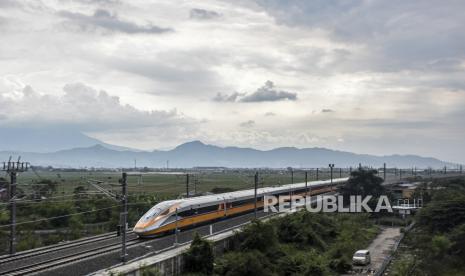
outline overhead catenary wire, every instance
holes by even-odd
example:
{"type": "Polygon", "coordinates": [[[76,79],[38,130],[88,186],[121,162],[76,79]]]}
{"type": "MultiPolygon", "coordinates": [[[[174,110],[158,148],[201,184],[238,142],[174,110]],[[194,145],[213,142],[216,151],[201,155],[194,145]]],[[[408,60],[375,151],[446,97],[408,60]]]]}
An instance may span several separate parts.
{"type": "MultiPolygon", "coordinates": [[[[16,201],[17,204],[22,204],[20,205],[29,204],[39,204],[56,203],[73,202],[92,201],[108,201],[108,199],[106,198],[94,199],[96,198],[83,198],[81,199],[76,199],[56,200],[44,200],[40,201],[36,200],[20,201],[16,201]]],[[[7,206],[5,205],[9,205],[9,203],[0,203],[0,207],[2,205],[7,206]]]]}
{"type": "MultiPolygon", "coordinates": [[[[21,225],[25,224],[34,223],[42,221],[46,221],[56,219],[74,216],[83,214],[92,213],[104,210],[113,209],[113,208],[122,207],[119,205],[114,205],[112,206],[98,209],[94,210],[86,211],[82,212],[78,212],[66,215],[57,216],[53,217],[44,218],[33,220],[21,222],[16,223],[16,225],[21,225]]],[[[5,228],[11,226],[11,224],[3,224],[5,225],[0,225],[0,228],[5,228]]],[[[143,203],[144,202],[139,202],[141,203],[131,203],[127,205],[139,205],[143,203]]]]}
{"type": "MultiPolygon", "coordinates": [[[[111,208],[119,207],[118,205],[114,205],[114,206],[103,208],[102,208],[95,210],[80,212],[70,214],[66,215],[57,216],[53,217],[45,218],[29,221],[19,222],[15,224],[17,225],[27,224],[31,223],[43,221],[51,220],[60,218],[71,217],[71,216],[83,214],[96,212],[104,210],[113,209],[111,208]]],[[[0,228],[2,228],[11,226],[11,224],[6,224],[8,225],[0,225],[0,228]]]]}

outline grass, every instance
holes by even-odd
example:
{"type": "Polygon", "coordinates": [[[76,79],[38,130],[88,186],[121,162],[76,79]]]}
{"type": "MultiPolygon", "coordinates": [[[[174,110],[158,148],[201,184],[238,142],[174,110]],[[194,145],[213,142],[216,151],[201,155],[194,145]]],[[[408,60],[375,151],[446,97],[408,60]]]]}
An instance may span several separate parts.
{"type": "MultiPolygon", "coordinates": [[[[18,178],[18,188],[23,190],[27,194],[32,191],[31,184],[38,181],[40,178],[54,180],[57,184],[57,194],[72,194],[75,188],[79,186],[83,186],[92,190],[96,190],[87,181],[101,181],[99,185],[110,191],[117,193],[121,190],[120,185],[118,181],[121,177],[121,173],[112,171],[85,171],[81,172],[69,171],[40,171],[36,174],[30,171],[21,174],[18,178]]],[[[196,189],[197,193],[202,193],[209,192],[214,188],[229,188],[237,190],[253,188],[254,183],[254,171],[248,170],[229,170],[224,172],[212,172],[204,171],[190,174],[189,188],[191,192],[196,189]]],[[[162,174],[144,174],[140,180],[138,176],[128,176],[128,190],[129,194],[156,194],[161,198],[175,198],[186,192],[186,176],[183,174],[174,175],[162,174]]],[[[291,183],[291,176],[289,172],[285,171],[262,171],[260,175],[259,187],[281,185],[291,183]]],[[[294,172],[294,182],[303,182],[305,179],[303,172],[294,172]]],[[[320,172],[319,179],[330,179],[329,174],[320,172]]],[[[308,177],[309,182],[316,180],[316,175],[312,172],[308,177]]],[[[335,173],[334,178],[339,177],[339,173],[335,173]]]]}

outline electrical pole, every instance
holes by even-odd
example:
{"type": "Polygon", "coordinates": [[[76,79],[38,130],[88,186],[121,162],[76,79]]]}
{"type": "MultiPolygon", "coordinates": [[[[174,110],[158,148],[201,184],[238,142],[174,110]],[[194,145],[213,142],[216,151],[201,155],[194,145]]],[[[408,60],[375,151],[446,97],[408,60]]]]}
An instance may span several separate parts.
{"type": "Polygon", "coordinates": [[[258,178],[258,172],[256,172],[254,178],[254,216],[256,220],[257,218],[257,194],[258,178]]]}
{"type": "Polygon", "coordinates": [[[305,175],[305,196],[306,194],[305,199],[305,205],[307,204],[308,188],[308,174],[306,170],[305,175]]]}
{"type": "Polygon", "coordinates": [[[194,182],[194,196],[198,195],[197,194],[197,189],[198,179],[195,179],[194,182]]]}
{"type": "Polygon", "coordinates": [[[330,173],[331,185],[333,182],[333,169],[335,165],[333,164],[329,164],[330,169],[330,173]]]}
{"type": "Polygon", "coordinates": [[[294,172],[292,167],[291,170],[291,180],[290,193],[289,191],[290,197],[290,210],[292,210],[292,203],[293,203],[292,201],[293,189],[292,185],[294,184],[294,172]]]}
{"type": "Polygon", "coordinates": [[[319,178],[319,168],[317,168],[316,171],[316,179],[318,182],[319,178]]]}
{"type": "Polygon", "coordinates": [[[10,254],[15,254],[16,252],[16,197],[16,188],[17,182],[16,184],[17,172],[15,171],[11,171],[10,174],[10,196],[9,194],[10,202],[10,220],[11,224],[10,229],[10,243],[9,248],[10,254]]]}
{"type": "Polygon", "coordinates": [[[127,253],[126,252],[126,243],[127,221],[127,173],[123,172],[122,174],[122,178],[121,182],[122,186],[122,201],[121,199],[122,207],[122,212],[120,216],[121,218],[121,226],[122,224],[121,231],[122,241],[121,260],[122,262],[126,262],[127,253]]]}
{"type": "Polygon", "coordinates": [[[189,198],[189,175],[187,172],[186,177],[186,197],[189,198]]]}
{"type": "Polygon", "coordinates": [[[384,168],[383,169],[384,181],[386,181],[386,164],[385,162],[383,166],[384,168]]]}
{"type": "Polygon", "coordinates": [[[16,253],[16,194],[17,176],[19,172],[27,171],[29,167],[29,163],[25,162],[20,162],[20,156],[17,162],[11,162],[11,156],[8,162],[3,162],[3,171],[5,171],[9,174],[10,178],[9,189],[10,221],[10,232],[9,249],[9,253],[12,255],[16,253]]]}
{"type": "MultiPolygon", "coordinates": [[[[175,211],[175,240],[174,245],[177,246],[178,244],[178,208],[176,208],[175,211]]],[[[226,205],[225,203],[225,207],[226,209],[226,205]]]]}
{"type": "Polygon", "coordinates": [[[339,171],[339,177],[342,178],[342,168],[340,168],[339,171]]]}

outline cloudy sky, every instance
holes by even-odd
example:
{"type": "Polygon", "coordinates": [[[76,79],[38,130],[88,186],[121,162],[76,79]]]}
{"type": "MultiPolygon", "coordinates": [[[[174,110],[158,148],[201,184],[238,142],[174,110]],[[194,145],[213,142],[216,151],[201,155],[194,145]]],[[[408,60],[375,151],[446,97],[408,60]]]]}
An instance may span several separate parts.
{"type": "Polygon", "coordinates": [[[254,1],[94,0],[36,0],[26,1],[0,0],[0,126],[6,128],[16,126],[42,128],[67,126],[109,143],[141,149],[165,149],[187,141],[199,139],[206,143],[268,149],[281,146],[322,147],[372,154],[412,153],[465,163],[465,21],[463,1],[370,1],[320,0],[310,1],[258,0],[254,1]]]}

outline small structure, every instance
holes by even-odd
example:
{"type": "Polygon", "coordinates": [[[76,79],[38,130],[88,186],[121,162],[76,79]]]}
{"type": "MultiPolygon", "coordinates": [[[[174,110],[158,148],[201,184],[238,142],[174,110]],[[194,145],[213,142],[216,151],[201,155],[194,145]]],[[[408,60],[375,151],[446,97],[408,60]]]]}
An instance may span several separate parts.
{"type": "Polygon", "coordinates": [[[420,186],[421,182],[415,182],[413,183],[402,183],[396,184],[391,187],[391,190],[393,194],[395,199],[411,199],[416,189],[420,186]]]}
{"type": "Polygon", "coordinates": [[[410,215],[414,213],[423,206],[423,197],[417,198],[414,197],[415,191],[421,184],[421,182],[408,183],[404,182],[405,183],[401,183],[393,185],[391,189],[394,197],[394,204],[392,208],[394,212],[399,213],[404,219],[406,215],[410,215]]]}

